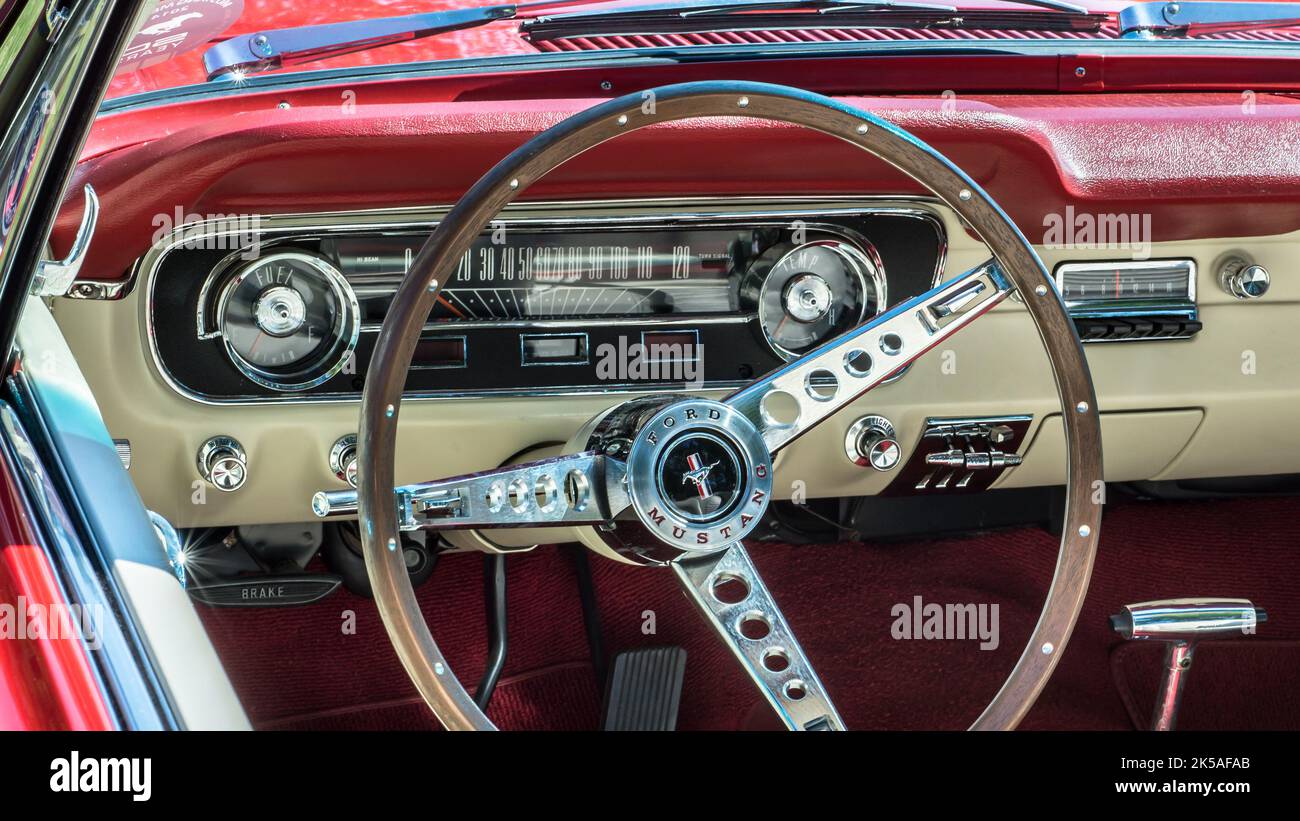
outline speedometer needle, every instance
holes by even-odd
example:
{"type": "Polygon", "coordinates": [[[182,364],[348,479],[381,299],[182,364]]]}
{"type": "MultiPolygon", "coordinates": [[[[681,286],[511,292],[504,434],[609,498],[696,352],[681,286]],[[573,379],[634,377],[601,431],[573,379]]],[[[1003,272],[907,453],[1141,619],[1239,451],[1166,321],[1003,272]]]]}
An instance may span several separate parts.
{"type": "Polygon", "coordinates": [[[458,318],[465,319],[464,314],[453,306],[452,306],[440,293],[435,301],[439,303],[455,314],[458,318]]]}

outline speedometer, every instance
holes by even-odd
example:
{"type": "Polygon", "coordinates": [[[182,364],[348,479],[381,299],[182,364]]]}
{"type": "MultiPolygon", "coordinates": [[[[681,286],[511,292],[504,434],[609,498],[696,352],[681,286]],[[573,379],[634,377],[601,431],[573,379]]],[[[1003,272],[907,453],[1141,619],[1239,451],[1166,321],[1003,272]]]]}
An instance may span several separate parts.
{"type": "Polygon", "coordinates": [[[346,280],[334,267],[316,255],[298,252],[281,252],[257,260],[236,271],[221,292],[217,312],[220,333],[232,361],[250,380],[280,390],[302,390],[324,382],[342,369],[355,348],[359,332],[359,313],[357,300],[346,280]]]}

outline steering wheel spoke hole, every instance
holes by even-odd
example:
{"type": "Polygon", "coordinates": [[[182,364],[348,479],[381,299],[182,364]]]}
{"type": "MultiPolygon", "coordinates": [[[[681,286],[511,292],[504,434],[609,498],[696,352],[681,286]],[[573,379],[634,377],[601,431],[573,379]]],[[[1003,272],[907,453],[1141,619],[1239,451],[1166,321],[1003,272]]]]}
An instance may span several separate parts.
{"type": "Polygon", "coordinates": [[[506,495],[504,486],[499,482],[491,485],[485,495],[484,501],[489,512],[496,513],[500,511],[504,505],[506,495]]]}
{"type": "Polygon", "coordinates": [[[771,634],[772,628],[771,620],[762,612],[758,610],[751,610],[744,613],[737,619],[736,630],[743,638],[753,641],[760,641],[766,638],[771,634]]]}
{"type": "Polygon", "coordinates": [[[537,478],[534,487],[534,497],[539,510],[543,512],[551,512],[556,509],[559,502],[559,491],[557,483],[549,474],[543,474],[537,478]]]}
{"type": "Polygon", "coordinates": [[[881,336],[879,343],[880,349],[886,354],[890,356],[895,356],[902,352],[904,345],[902,337],[898,334],[894,333],[887,333],[881,336]]]}
{"type": "Polygon", "coordinates": [[[734,605],[744,601],[750,595],[750,584],[742,577],[732,573],[720,573],[710,582],[709,589],[714,599],[723,605],[734,605]]]}
{"type": "Polygon", "coordinates": [[[805,390],[808,396],[815,401],[826,402],[834,399],[839,389],[839,381],[836,375],[829,370],[822,368],[810,371],[805,380],[805,390]]]}
{"type": "Polygon", "coordinates": [[[761,662],[764,669],[772,673],[781,673],[789,669],[791,663],[788,651],[784,648],[779,646],[770,648],[764,651],[761,657],[761,662]]]}
{"type": "Polygon", "coordinates": [[[584,511],[590,502],[591,486],[587,477],[582,471],[575,469],[566,473],[564,488],[565,499],[571,509],[578,512],[584,511]]]}
{"type": "Polygon", "coordinates": [[[865,378],[870,374],[873,364],[871,356],[863,349],[853,349],[846,353],[843,360],[844,369],[849,376],[856,378],[865,378]]]}
{"type": "Polygon", "coordinates": [[[772,390],[763,397],[760,403],[760,410],[766,422],[771,426],[784,427],[794,425],[800,418],[800,409],[797,399],[791,394],[782,390],[772,390]]]}
{"type": "Polygon", "coordinates": [[[508,486],[507,493],[510,506],[517,513],[522,513],[526,511],[530,503],[530,489],[527,484],[521,479],[515,479],[508,486]]]}

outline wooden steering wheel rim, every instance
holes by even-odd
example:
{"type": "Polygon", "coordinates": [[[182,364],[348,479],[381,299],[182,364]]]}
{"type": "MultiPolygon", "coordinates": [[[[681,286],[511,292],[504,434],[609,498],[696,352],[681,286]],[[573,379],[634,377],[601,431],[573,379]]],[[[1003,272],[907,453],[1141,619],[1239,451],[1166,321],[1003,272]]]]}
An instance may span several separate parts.
{"type": "Polygon", "coordinates": [[[1011,220],[977,184],[934,149],[890,123],[826,97],[783,86],[748,82],[712,81],[667,86],[611,100],[572,116],[534,137],[487,172],[448,213],[414,259],[384,321],[365,382],[358,439],[359,462],[358,501],[364,557],[378,609],[401,662],[433,712],[448,729],[496,729],[451,671],[424,621],[399,546],[394,493],[396,436],[402,393],[415,345],[445,278],[497,214],[550,170],[584,151],[624,133],[655,124],[700,117],[737,116],[802,125],[859,146],[922,183],[977,232],[1017,288],[1039,332],[1050,361],[1062,407],[1068,464],[1065,523],[1054,576],[1039,619],[1017,664],[972,729],[1013,729],[1028,711],[1052,673],[1077,620],[1088,586],[1098,541],[1102,499],[1095,491],[1102,481],[1101,436],[1094,389],[1079,338],[1041,260],[1011,220]]]}

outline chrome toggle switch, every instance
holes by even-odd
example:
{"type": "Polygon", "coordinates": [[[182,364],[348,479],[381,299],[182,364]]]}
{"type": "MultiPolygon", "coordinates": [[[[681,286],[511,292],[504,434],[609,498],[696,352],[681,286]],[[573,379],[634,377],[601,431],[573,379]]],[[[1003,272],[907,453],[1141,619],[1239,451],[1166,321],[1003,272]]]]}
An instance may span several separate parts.
{"type": "Polygon", "coordinates": [[[896,467],[901,460],[901,447],[896,438],[895,429],[888,419],[880,416],[866,416],[855,421],[847,431],[845,439],[845,451],[850,461],[859,466],[869,466],[879,471],[889,471],[896,467]]]}
{"type": "Polygon", "coordinates": [[[983,451],[963,451],[956,448],[926,455],[926,464],[971,470],[999,469],[1017,466],[1022,463],[1022,456],[995,450],[983,451]]]}
{"type": "Polygon", "coordinates": [[[229,436],[214,436],[203,443],[198,453],[196,462],[200,475],[219,490],[226,492],[232,492],[241,488],[247,479],[248,471],[247,457],[240,443],[229,436]]]}

